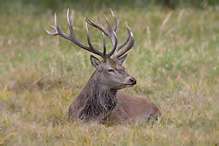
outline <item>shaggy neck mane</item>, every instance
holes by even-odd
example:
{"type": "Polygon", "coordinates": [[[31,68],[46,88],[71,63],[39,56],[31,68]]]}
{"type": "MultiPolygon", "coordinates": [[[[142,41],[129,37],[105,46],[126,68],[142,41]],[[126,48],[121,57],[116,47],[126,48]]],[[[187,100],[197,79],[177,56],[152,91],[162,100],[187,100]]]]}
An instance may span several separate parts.
{"type": "Polygon", "coordinates": [[[80,95],[79,98],[80,107],[78,107],[79,109],[79,118],[85,120],[85,121],[94,120],[101,120],[108,116],[116,106],[117,102],[117,100],[116,95],[117,91],[113,91],[102,85],[101,86],[100,80],[100,76],[99,78],[98,72],[95,71],[88,82],[83,89],[79,95],[80,95]]]}

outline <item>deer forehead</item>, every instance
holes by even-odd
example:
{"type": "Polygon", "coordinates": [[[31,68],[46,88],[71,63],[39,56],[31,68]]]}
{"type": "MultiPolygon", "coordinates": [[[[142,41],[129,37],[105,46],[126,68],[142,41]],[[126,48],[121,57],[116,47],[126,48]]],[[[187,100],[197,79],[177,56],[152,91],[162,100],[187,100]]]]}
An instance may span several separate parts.
{"type": "Polygon", "coordinates": [[[123,67],[122,66],[118,64],[117,60],[115,60],[110,58],[106,60],[103,60],[102,63],[107,67],[111,67],[117,69],[123,69],[123,67]]]}

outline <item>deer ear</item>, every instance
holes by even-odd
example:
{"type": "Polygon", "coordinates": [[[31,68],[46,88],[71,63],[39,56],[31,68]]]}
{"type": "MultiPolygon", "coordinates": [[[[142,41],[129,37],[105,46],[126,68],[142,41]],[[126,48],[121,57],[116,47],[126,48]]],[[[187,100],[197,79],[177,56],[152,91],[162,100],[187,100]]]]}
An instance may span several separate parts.
{"type": "Polygon", "coordinates": [[[122,64],[126,58],[127,56],[127,54],[125,54],[125,55],[119,58],[118,59],[118,64],[122,65],[122,64]]]}
{"type": "Polygon", "coordinates": [[[101,66],[101,62],[95,57],[92,55],[91,54],[90,59],[91,63],[96,69],[100,67],[101,66]]]}

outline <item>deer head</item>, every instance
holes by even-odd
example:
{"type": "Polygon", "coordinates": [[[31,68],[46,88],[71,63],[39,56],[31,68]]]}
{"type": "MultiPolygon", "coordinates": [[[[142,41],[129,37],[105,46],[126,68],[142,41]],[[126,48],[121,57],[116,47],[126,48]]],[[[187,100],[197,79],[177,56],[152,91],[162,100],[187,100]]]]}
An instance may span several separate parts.
{"type": "Polygon", "coordinates": [[[98,84],[99,84],[103,87],[104,87],[108,88],[112,90],[116,90],[135,85],[136,83],[136,79],[132,77],[126,72],[124,67],[122,65],[127,56],[126,52],[130,50],[133,47],[134,43],[134,38],[132,32],[130,32],[130,29],[126,22],[126,26],[128,34],[128,35],[126,39],[122,44],[118,45],[117,46],[118,41],[116,33],[117,25],[117,20],[112,10],[111,11],[112,15],[114,19],[114,25],[112,28],[106,16],[105,17],[108,28],[108,30],[105,29],[101,23],[101,22],[98,16],[97,15],[99,24],[96,24],[91,20],[88,18],[85,19],[86,23],[86,25],[87,41],[89,46],[87,46],[78,41],[75,36],[72,24],[72,17],[73,16],[69,17],[69,10],[68,8],[67,14],[67,18],[70,34],[68,35],[63,32],[60,28],[57,22],[56,15],[55,13],[54,16],[55,25],[50,27],[56,31],[53,33],[46,30],[48,34],[53,36],[58,35],[59,35],[64,38],[71,41],[80,47],[99,56],[103,58],[103,61],[101,61],[97,58],[92,55],[90,57],[91,64],[96,68],[96,79],[97,77],[99,81],[98,84]],[[103,36],[103,52],[100,51],[93,46],[90,40],[90,38],[87,23],[92,26],[98,29],[102,32],[103,36]],[[112,50],[108,53],[106,53],[105,35],[109,38],[112,45],[112,50]],[[128,42],[130,42],[129,43],[125,49],[121,50],[128,42]],[[111,58],[112,54],[114,56],[111,58]]]}

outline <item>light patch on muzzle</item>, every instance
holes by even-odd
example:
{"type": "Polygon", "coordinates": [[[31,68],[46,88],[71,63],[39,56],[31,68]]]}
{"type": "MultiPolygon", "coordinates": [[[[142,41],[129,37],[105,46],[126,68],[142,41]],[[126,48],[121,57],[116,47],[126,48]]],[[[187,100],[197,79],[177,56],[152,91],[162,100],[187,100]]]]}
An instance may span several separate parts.
{"type": "Polygon", "coordinates": [[[126,84],[125,86],[127,87],[125,88],[132,87],[134,86],[134,84],[126,84]]]}

